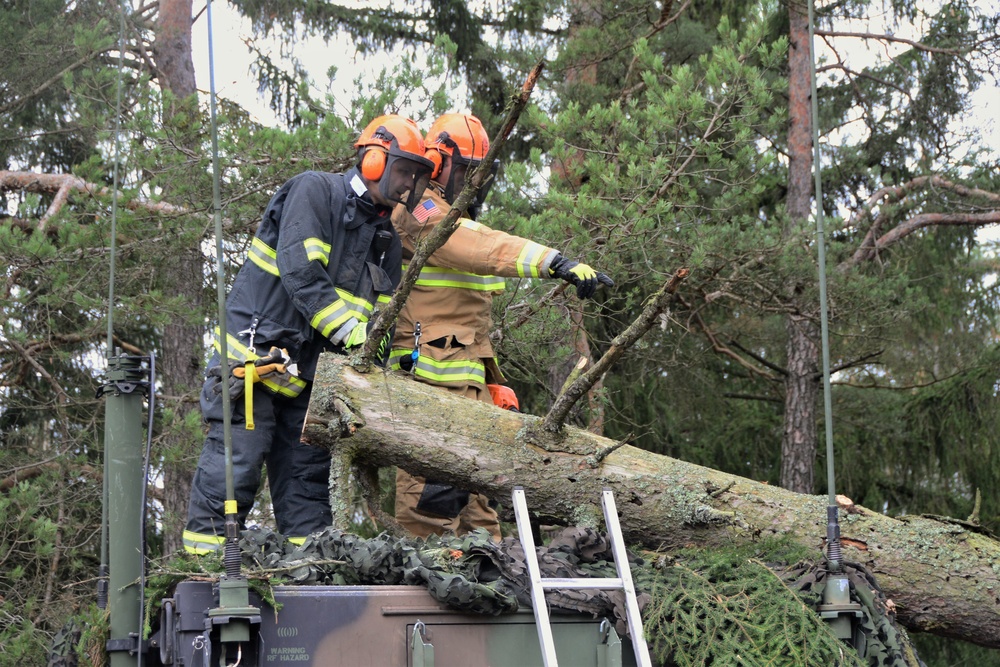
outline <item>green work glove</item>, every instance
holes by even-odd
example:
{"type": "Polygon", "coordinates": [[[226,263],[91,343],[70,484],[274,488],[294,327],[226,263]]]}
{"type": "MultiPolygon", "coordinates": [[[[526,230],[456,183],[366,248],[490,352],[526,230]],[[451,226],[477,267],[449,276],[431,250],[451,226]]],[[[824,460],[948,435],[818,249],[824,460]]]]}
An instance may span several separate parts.
{"type": "Polygon", "coordinates": [[[607,275],[597,271],[588,265],[567,259],[558,253],[550,266],[549,271],[552,276],[566,281],[576,286],[578,298],[588,299],[593,296],[598,286],[602,284],[610,287],[614,285],[614,281],[607,275]]]}
{"type": "Polygon", "coordinates": [[[336,345],[342,345],[346,348],[354,347],[364,344],[367,338],[366,323],[360,322],[357,318],[352,317],[329,338],[336,345]]]}
{"type": "Polygon", "coordinates": [[[345,339],[344,344],[346,348],[350,348],[362,345],[367,341],[367,328],[366,323],[359,322],[345,339]]]}

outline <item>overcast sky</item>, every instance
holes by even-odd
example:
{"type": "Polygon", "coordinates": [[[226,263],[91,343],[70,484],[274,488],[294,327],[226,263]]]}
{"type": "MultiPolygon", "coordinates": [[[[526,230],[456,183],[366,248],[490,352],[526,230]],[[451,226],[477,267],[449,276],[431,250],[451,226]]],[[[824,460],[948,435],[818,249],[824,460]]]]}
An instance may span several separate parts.
{"type": "MultiPolygon", "coordinates": [[[[256,90],[256,78],[249,71],[251,56],[243,41],[252,37],[250,22],[240,17],[228,2],[216,0],[212,4],[213,16],[216,90],[219,95],[238,102],[264,124],[275,125],[280,123],[256,90]]],[[[303,40],[293,48],[300,61],[311,64],[310,70],[315,84],[327,85],[326,71],[332,64],[338,68],[338,73],[330,88],[316,91],[320,94],[331,93],[338,104],[349,104],[353,82],[359,74],[375,73],[387,63],[385,56],[366,59],[356,54],[351,40],[345,37],[336,37],[328,44],[317,38],[303,40]]],[[[969,121],[979,129],[986,144],[995,147],[1000,154],[1000,128],[993,112],[1000,107],[1000,87],[994,82],[986,82],[974,96],[973,107],[977,112],[969,121]]],[[[198,84],[203,91],[209,88],[208,25],[207,17],[204,13],[195,25],[193,36],[193,54],[198,84]]],[[[886,47],[857,40],[858,48],[848,53],[852,69],[859,70],[884,51],[897,52],[909,47],[904,44],[886,47]]],[[[876,14],[866,25],[856,29],[871,32],[882,32],[887,29],[879,23],[880,17],[876,14]]],[[[905,35],[899,32],[897,36],[916,39],[918,35],[905,35]]],[[[258,46],[266,47],[266,42],[258,41],[258,46]]],[[[278,46],[273,44],[273,53],[278,53],[278,46]]],[[[818,40],[820,52],[823,56],[822,43],[818,40]]],[[[987,3],[993,0],[979,0],[987,3]]]]}

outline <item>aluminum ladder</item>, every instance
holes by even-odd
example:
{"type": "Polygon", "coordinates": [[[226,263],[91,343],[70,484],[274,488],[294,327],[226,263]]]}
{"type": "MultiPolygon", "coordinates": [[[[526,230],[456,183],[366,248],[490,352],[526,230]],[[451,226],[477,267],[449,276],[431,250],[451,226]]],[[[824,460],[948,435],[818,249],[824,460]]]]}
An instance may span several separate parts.
{"type": "Polygon", "coordinates": [[[512,497],[518,531],[530,575],[532,604],[545,667],[558,667],[553,636],[544,591],[554,589],[623,590],[626,601],[626,618],[638,667],[651,667],[652,663],[644,636],[641,618],[613,494],[610,489],[605,488],[602,493],[602,506],[618,577],[614,578],[558,578],[541,576],[523,487],[515,487],[512,497]]]}

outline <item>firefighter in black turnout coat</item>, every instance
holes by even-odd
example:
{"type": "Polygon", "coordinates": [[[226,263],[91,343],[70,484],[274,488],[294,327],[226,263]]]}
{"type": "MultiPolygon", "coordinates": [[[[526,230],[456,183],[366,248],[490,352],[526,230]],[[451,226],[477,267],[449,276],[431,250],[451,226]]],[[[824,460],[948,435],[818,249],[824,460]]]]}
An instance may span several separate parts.
{"type": "Polygon", "coordinates": [[[206,553],[222,548],[226,508],[224,428],[220,382],[227,381],[231,387],[233,471],[236,513],[243,527],[259,486],[263,464],[266,468],[278,531],[296,543],[331,524],[328,484],[330,460],[328,451],[299,442],[319,354],[325,350],[342,352],[365,343],[368,324],[380,304],[387,303],[401,276],[401,243],[389,219],[393,206],[403,204],[411,209],[419,202],[434,165],[426,158],[422,135],[412,120],[390,114],[373,120],[357,139],[359,165],[343,174],[309,171],[289,179],[272,198],[226,302],[228,364],[221,364],[217,329],[214,353],[201,394],[201,405],[208,432],[193,482],[183,543],[187,552],[206,553]]]}

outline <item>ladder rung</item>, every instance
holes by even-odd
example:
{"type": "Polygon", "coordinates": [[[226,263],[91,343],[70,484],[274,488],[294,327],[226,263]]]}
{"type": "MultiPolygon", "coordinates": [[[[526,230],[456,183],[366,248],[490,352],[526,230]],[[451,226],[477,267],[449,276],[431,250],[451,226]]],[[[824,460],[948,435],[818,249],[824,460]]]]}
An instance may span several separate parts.
{"type": "Polygon", "coordinates": [[[524,553],[531,584],[531,596],[542,655],[545,667],[554,667],[558,665],[544,591],[556,589],[622,590],[625,596],[626,618],[632,641],[636,662],[639,667],[651,667],[651,662],[643,631],[635,590],[613,495],[609,488],[602,492],[602,506],[618,578],[556,578],[542,577],[535,549],[524,492],[521,487],[515,487],[512,496],[519,536],[524,553]]]}
{"type": "Polygon", "coordinates": [[[554,578],[546,577],[541,579],[541,586],[545,589],[567,588],[580,589],[619,590],[623,590],[625,586],[621,578],[554,578]]]}

